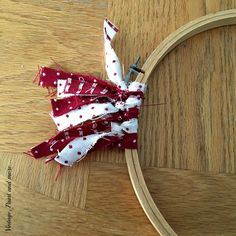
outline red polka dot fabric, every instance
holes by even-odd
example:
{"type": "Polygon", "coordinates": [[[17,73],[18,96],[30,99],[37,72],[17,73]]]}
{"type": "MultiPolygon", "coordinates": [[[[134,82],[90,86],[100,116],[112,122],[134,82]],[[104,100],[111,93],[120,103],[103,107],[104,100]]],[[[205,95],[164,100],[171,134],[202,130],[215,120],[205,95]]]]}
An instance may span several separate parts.
{"type": "Polygon", "coordinates": [[[112,46],[111,42],[118,31],[118,28],[108,20],[104,19],[104,26],[105,69],[109,80],[103,80],[90,74],[73,73],[69,73],[59,69],[59,70],[46,67],[39,68],[39,77],[38,84],[43,87],[48,89],[51,95],[56,95],[51,101],[52,110],[49,114],[54,122],[57,130],[56,134],[48,140],[44,141],[32,148],[29,152],[36,159],[44,157],[48,157],[47,162],[53,160],[64,166],[71,166],[75,163],[81,161],[89,151],[103,148],[112,147],[133,149],[137,149],[137,135],[139,110],[141,105],[146,85],[138,82],[124,83],[120,62],[112,46]]]}

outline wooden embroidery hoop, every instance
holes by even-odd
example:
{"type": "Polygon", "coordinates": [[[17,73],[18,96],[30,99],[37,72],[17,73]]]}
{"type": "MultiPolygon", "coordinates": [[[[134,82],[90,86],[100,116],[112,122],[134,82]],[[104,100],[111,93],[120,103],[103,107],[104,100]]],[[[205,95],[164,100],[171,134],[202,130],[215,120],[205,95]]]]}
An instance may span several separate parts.
{"type": "MultiPolygon", "coordinates": [[[[152,53],[146,61],[142,68],[145,72],[145,74],[139,74],[136,81],[146,83],[151,74],[155,68],[166,55],[173,49],[178,45],[187,39],[199,33],[215,28],[228,25],[232,25],[236,24],[236,9],[231,10],[223,11],[214,14],[210,14],[199,18],[188,23],[177,30],[168,36],[152,53]]],[[[139,158],[137,150],[127,149],[126,148],[125,153],[128,170],[133,187],[137,197],[144,211],[152,224],[159,234],[164,236],[169,235],[177,235],[162,215],[158,208],[154,202],[149,192],[145,182],[139,162],[139,158]]]]}

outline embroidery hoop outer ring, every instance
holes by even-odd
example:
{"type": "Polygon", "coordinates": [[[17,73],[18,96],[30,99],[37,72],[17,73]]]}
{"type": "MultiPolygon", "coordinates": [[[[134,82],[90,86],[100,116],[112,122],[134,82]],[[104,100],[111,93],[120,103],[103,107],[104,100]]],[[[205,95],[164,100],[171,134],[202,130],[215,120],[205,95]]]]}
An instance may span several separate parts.
{"type": "MultiPolygon", "coordinates": [[[[139,82],[146,83],[155,68],[168,53],[178,45],[189,38],[199,33],[215,28],[228,25],[232,25],[236,24],[236,9],[230,10],[222,11],[204,16],[192,21],[181,27],[167,37],[151,54],[146,61],[142,68],[145,72],[145,74],[140,73],[136,79],[139,82]]],[[[137,150],[133,149],[126,149],[125,152],[126,160],[128,168],[129,175],[135,192],[138,199],[144,211],[152,224],[159,234],[164,236],[171,235],[177,235],[162,215],[157,206],[154,202],[146,185],[142,172],[140,165],[139,158],[137,150]]]]}

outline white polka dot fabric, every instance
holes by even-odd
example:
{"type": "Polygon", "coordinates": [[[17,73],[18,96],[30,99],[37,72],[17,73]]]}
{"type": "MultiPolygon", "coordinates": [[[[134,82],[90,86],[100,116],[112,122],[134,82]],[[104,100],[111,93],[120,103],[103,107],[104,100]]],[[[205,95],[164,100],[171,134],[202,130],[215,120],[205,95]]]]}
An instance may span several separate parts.
{"type": "Polygon", "coordinates": [[[111,80],[113,83],[121,85],[125,88],[125,84],[120,82],[122,82],[122,75],[120,62],[111,44],[112,39],[114,38],[118,29],[114,26],[106,19],[104,22],[104,40],[105,60],[105,67],[109,80],[111,80]]]}
{"type": "Polygon", "coordinates": [[[76,162],[82,160],[83,158],[91,148],[95,145],[98,140],[106,135],[105,133],[101,134],[94,134],[83,137],[80,137],[76,138],[67,145],[57,156],[54,160],[63,165],[70,166],[71,166],[76,162]]]}
{"type": "Polygon", "coordinates": [[[99,117],[104,116],[107,114],[114,113],[118,111],[119,109],[114,106],[110,103],[92,103],[88,105],[84,105],[80,107],[75,110],[73,110],[60,116],[54,117],[52,113],[50,113],[50,115],[57,126],[57,129],[60,131],[66,129],[70,127],[75,126],[89,120],[95,119],[99,117]]]}
{"type": "Polygon", "coordinates": [[[63,164],[61,165],[71,166],[76,162],[80,161],[87,153],[96,143],[97,141],[105,136],[108,136],[119,135],[120,137],[124,135],[124,131],[128,133],[137,133],[138,123],[137,119],[131,119],[128,121],[126,121],[121,124],[114,122],[112,122],[112,127],[111,132],[101,133],[89,135],[82,137],[77,138],[72,141],[59,153],[55,159],[58,163],[63,164]]]}

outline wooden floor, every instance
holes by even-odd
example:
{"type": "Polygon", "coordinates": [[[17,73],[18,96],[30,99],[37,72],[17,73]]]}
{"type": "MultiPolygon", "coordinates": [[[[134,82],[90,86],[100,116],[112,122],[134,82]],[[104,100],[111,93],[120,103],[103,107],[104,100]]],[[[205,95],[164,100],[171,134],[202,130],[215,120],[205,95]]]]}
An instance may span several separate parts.
{"type": "MultiPolygon", "coordinates": [[[[130,235],[152,236],[157,234],[138,203],[130,182],[123,152],[118,150],[98,151],[91,154],[82,162],[71,168],[65,168],[61,177],[55,183],[54,178],[57,171],[56,163],[44,164],[44,160],[36,161],[21,153],[34,145],[52,136],[55,132],[55,127],[48,114],[50,110],[49,102],[45,91],[31,83],[39,65],[54,66],[51,57],[63,66],[66,70],[95,73],[105,78],[104,67],[102,26],[105,15],[121,29],[114,42],[114,46],[126,70],[139,54],[143,63],[158,44],[168,35],[180,26],[200,16],[221,10],[236,8],[236,0],[67,0],[63,1],[13,0],[2,0],[0,6],[0,191],[0,235],[130,235]],[[10,219],[11,231],[5,232],[10,219]]],[[[154,200],[169,223],[179,235],[236,235],[236,60],[236,26],[229,26],[202,33],[183,43],[168,55],[153,73],[146,95],[145,104],[165,103],[165,105],[143,107],[140,120],[139,141],[139,153],[145,179],[154,200]]]]}

